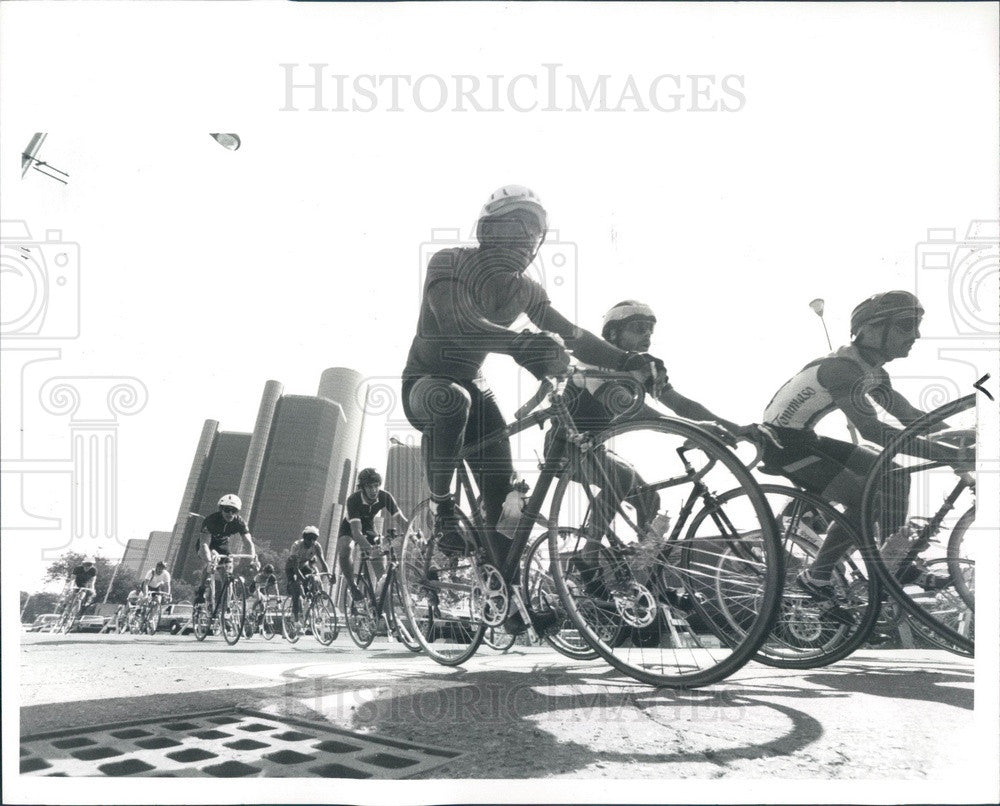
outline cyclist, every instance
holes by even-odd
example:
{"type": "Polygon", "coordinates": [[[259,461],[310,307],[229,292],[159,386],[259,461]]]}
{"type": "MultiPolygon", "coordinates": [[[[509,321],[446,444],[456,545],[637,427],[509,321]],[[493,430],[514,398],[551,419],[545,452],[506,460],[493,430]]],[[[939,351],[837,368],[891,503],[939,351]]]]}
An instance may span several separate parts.
{"type": "MultiPolygon", "coordinates": [[[[417,328],[403,373],[402,397],[406,418],[423,434],[425,465],[440,548],[447,553],[464,551],[450,489],[460,448],[506,426],[505,421],[481,371],[487,353],[504,353],[538,378],[565,373],[569,361],[565,345],[582,361],[616,370],[636,370],[657,383],[666,379],[662,363],[646,354],[624,351],[574,325],[552,307],[543,287],[524,274],[542,245],[547,229],[547,214],[537,195],[525,186],[508,185],[492,194],[482,209],[477,225],[477,248],[445,248],[431,257],[425,280],[417,328]],[[523,313],[541,332],[515,332],[508,327],[523,313]]],[[[467,460],[481,490],[490,541],[498,538],[495,526],[500,517],[514,469],[509,444],[500,439],[467,460]]],[[[502,554],[504,541],[495,543],[502,554]]]]}
{"type": "Polygon", "coordinates": [[[318,542],[319,534],[318,528],[314,526],[308,526],[303,529],[301,538],[292,544],[285,566],[287,588],[292,597],[293,609],[293,615],[296,620],[300,619],[302,614],[301,597],[307,577],[315,572],[317,565],[325,573],[329,573],[329,568],[323,556],[318,542]]]}
{"type": "MultiPolygon", "coordinates": [[[[370,552],[374,547],[374,540],[378,537],[373,520],[381,512],[386,512],[384,528],[396,528],[399,535],[404,534],[408,522],[400,510],[394,498],[388,491],[380,489],[382,482],[381,474],[374,468],[368,467],[363,469],[358,476],[359,489],[348,497],[346,505],[346,515],[340,526],[336,548],[338,563],[341,572],[353,596],[359,598],[360,594],[354,581],[354,574],[350,554],[351,542],[355,543],[362,552],[370,552]]],[[[380,556],[372,558],[372,566],[380,578],[384,573],[384,564],[380,556]]]]}
{"type": "Polygon", "coordinates": [[[94,558],[90,556],[84,556],[80,564],[74,567],[67,576],[67,586],[72,585],[71,594],[79,590],[84,592],[81,601],[81,611],[91,600],[96,598],[96,585],[97,571],[94,558]]]}
{"type": "MultiPolygon", "coordinates": [[[[879,454],[870,448],[815,434],[816,423],[832,412],[840,409],[865,440],[884,446],[901,431],[878,420],[873,402],[905,426],[924,415],[893,388],[885,364],[908,355],[917,338],[924,310],[916,296],[902,289],[875,294],[857,305],[851,314],[851,343],[808,364],[780,388],[766,408],[760,429],[764,436],[763,471],[784,475],[803,488],[844,506],[847,517],[860,526],[862,497],[866,479],[879,454]]],[[[834,601],[833,568],[850,546],[850,536],[835,523],[810,567],[798,575],[797,585],[819,601],[834,601]]],[[[883,484],[880,524],[883,535],[901,534],[905,528],[909,494],[907,474],[893,473],[894,485],[883,484]]],[[[930,590],[946,586],[949,579],[929,573],[918,561],[896,571],[901,584],[916,583],[930,590]]],[[[924,445],[933,459],[955,465],[971,462],[970,453],[926,441],[924,445]]]]}
{"type": "MultiPolygon", "coordinates": [[[[237,533],[247,540],[252,555],[256,554],[254,543],[246,523],[239,513],[242,506],[241,500],[234,494],[226,494],[218,501],[219,510],[205,518],[200,533],[209,535],[208,539],[200,542],[200,552],[206,564],[203,573],[201,582],[196,592],[195,605],[203,603],[206,589],[212,572],[213,561],[219,557],[226,557],[230,554],[229,537],[237,533]]],[[[217,590],[217,596],[222,592],[217,590]]]]}
{"type": "Polygon", "coordinates": [[[163,599],[169,599],[171,595],[171,576],[164,561],[158,561],[155,566],[148,571],[141,583],[141,589],[143,594],[157,594],[163,599]]]}
{"type": "Polygon", "coordinates": [[[277,586],[277,582],[274,565],[269,563],[258,569],[248,585],[248,593],[255,596],[258,601],[263,601],[267,590],[277,586]]]}

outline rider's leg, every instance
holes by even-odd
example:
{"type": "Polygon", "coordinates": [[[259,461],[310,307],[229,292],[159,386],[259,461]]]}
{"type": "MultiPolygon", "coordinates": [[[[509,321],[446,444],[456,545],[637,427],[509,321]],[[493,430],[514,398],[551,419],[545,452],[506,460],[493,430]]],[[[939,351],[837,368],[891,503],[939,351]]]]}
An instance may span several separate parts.
{"type": "Polygon", "coordinates": [[[425,469],[432,499],[441,502],[450,497],[451,482],[454,475],[457,455],[464,442],[466,427],[473,401],[468,390],[458,383],[445,378],[425,376],[413,381],[405,381],[403,388],[404,411],[411,424],[423,433],[425,469]]]}
{"type": "Polygon", "coordinates": [[[350,536],[344,535],[338,536],[335,550],[340,573],[352,596],[357,600],[361,595],[355,583],[353,565],[351,558],[351,546],[353,542],[350,536]]]}
{"type": "Polygon", "coordinates": [[[293,617],[297,620],[301,618],[301,590],[297,564],[293,559],[289,558],[286,562],[285,573],[286,571],[286,587],[292,599],[292,603],[293,617]]]}

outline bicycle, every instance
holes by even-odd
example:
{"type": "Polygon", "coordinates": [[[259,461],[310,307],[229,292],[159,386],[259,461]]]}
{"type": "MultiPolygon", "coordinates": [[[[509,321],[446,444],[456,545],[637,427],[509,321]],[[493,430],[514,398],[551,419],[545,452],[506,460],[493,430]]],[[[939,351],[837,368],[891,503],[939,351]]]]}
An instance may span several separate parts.
{"type": "Polygon", "coordinates": [[[976,542],[970,535],[975,519],[975,478],[972,471],[954,470],[949,464],[930,458],[927,442],[940,442],[950,447],[971,448],[975,447],[975,429],[970,427],[939,431],[945,420],[975,413],[975,395],[968,395],[931,411],[908,426],[885,447],[869,474],[863,497],[862,541],[883,586],[909,616],[950,647],[967,654],[974,654],[974,634],[964,621],[956,621],[954,603],[950,590],[971,614],[975,611],[974,578],[976,542]],[[920,480],[920,494],[909,496],[905,527],[890,535],[883,534],[879,514],[883,500],[889,495],[899,496],[899,489],[914,489],[913,478],[920,480]],[[945,571],[948,585],[940,590],[927,590],[907,580],[906,572],[922,565],[926,568],[933,563],[945,571]],[[939,537],[943,529],[950,533],[942,554],[939,537]],[[951,521],[953,510],[963,514],[951,521]]]}
{"type": "Polygon", "coordinates": [[[401,577],[404,603],[411,621],[432,617],[446,641],[432,643],[418,631],[416,635],[426,653],[439,663],[457,666],[475,653],[488,627],[498,627],[515,611],[530,626],[532,597],[528,572],[517,581],[519,562],[536,524],[546,528],[550,558],[564,556],[566,534],[576,535],[582,546],[573,547],[566,562],[552,562],[550,570],[561,607],[556,617],[567,619],[590,648],[620,671],[647,684],[686,688],[720,681],[750,660],[766,636],[780,598],[782,558],[771,509],[747,470],[722,442],[694,424],[672,418],[627,420],[644,402],[644,389],[629,377],[622,386],[634,388],[618,408],[620,419],[598,435],[576,430],[564,397],[566,377],[543,383],[529,405],[520,408],[513,423],[460,451],[457,464],[456,523],[468,549],[459,557],[440,552],[428,501],[415,510],[403,544],[401,577]],[[464,459],[487,444],[551,422],[554,436],[547,440],[539,475],[504,556],[486,539],[482,513],[472,507],[471,518],[461,510],[459,492],[470,502],[478,499],[464,459]],[[740,562],[715,571],[737,588],[754,593],[741,620],[741,630],[724,647],[712,632],[730,630],[725,623],[709,629],[690,624],[668,591],[650,579],[657,570],[668,569],[692,597],[696,594],[703,574],[698,562],[726,547],[740,562]],[[672,552],[665,552],[646,567],[639,547],[646,539],[636,507],[627,502],[691,486],[671,533],[672,552]],[[604,461],[611,452],[628,458],[634,475],[629,489],[617,489],[604,461]],[[746,488],[743,504],[729,512],[707,484],[710,477],[713,485],[746,488]],[[547,394],[550,406],[531,414],[527,412],[547,394]],[[547,519],[539,516],[554,481],[547,519]],[[696,505],[700,517],[681,535],[696,505]],[[675,476],[664,466],[678,457],[675,476]]]}
{"type": "Polygon", "coordinates": [[[65,593],[64,604],[59,620],[53,630],[53,632],[60,633],[68,633],[72,628],[79,618],[83,603],[84,594],[91,591],[87,588],[74,588],[65,593]]]}
{"type": "Polygon", "coordinates": [[[217,623],[226,643],[233,647],[241,637],[245,615],[245,587],[242,577],[235,575],[234,564],[236,559],[252,559],[256,556],[252,554],[234,554],[232,555],[215,555],[210,564],[210,572],[205,591],[206,600],[195,605],[192,615],[193,632],[196,639],[202,642],[217,623]],[[216,572],[220,572],[223,578],[221,590],[216,591],[216,572]],[[210,610],[207,602],[213,602],[214,606],[210,610]]]}
{"type": "Polygon", "coordinates": [[[336,609],[329,591],[333,584],[333,575],[325,572],[306,574],[306,585],[302,586],[301,582],[297,577],[292,584],[299,585],[301,613],[299,617],[295,617],[291,590],[285,598],[281,612],[281,630],[283,637],[291,643],[296,643],[304,631],[310,631],[321,645],[328,646],[335,640],[339,633],[339,623],[336,609]],[[324,577],[328,582],[328,589],[324,591],[322,583],[324,577]]]}
{"type": "Polygon", "coordinates": [[[158,591],[152,591],[140,597],[136,605],[129,614],[128,623],[128,629],[133,634],[143,634],[154,635],[158,628],[162,606],[167,603],[168,598],[158,591]]]}
{"type": "Polygon", "coordinates": [[[118,607],[115,614],[114,621],[117,634],[123,634],[130,631],[130,624],[133,613],[138,605],[127,602],[118,607]]]}
{"type": "Polygon", "coordinates": [[[254,602],[244,621],[243,636],[249,638],[258,631],[267,640],[271,640],[277,634],[281,633],[282,609],[282,602],[276,579],[272,577],[265,585],[263,591],[258,590],[257,594],[254,598],[254,602]]]}
{"type": "MultiPolygon", "coordinates": [[[[412,622],[408,622],[402,600],[397,573],[399,563],[395,553],[394,540],[398,535],[393,528],[386,533],[386,540],[376,535],[375,542],[376,550],[362,552],[359,567],[354,580],[359,596],[348,587],[345,620],[349,636],[358,647],[364,649],[371,645],[376,635],[378,621],[384,621],[388,634],[414,653],[421,652],[421,645],[413,635],[412,622]],[[371,581],[373,577],[372,560],[376,557],[386,557],[385,574],[379,585],[373,587],[371,581]]],[[[424,630],[433,630],[433,619],[428,619],[424,624],[424,630]]]]}

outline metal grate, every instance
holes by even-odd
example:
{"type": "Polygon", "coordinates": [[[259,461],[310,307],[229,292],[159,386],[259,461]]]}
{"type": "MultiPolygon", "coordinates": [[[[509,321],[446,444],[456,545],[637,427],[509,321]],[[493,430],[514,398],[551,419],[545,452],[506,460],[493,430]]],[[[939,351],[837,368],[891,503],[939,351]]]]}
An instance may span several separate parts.
{"type": "Polygon", "coordinates": [[[324,777],[366,779],[396,779],[409,777],[443,764],[463,754],[452,750],[360,735],[326,725],[293,718],[277,717],[246,709],[229,709],[76,729],[22,737],[20,745],[20,771],[22,775],[53,776],[252,777],[324,777]]]}

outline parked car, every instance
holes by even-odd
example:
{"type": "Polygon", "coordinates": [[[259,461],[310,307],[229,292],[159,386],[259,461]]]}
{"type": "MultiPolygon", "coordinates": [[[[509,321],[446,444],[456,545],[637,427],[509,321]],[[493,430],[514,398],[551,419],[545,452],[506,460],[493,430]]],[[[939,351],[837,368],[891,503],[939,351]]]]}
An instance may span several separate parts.
{"type": "Polygon", "coordinates": [[[43,614],[37,615],[35,619],[31,624],[27,626],[27,632],[37,632],[46,631],[56,623],[61,616],[55,612],[50,614],[43,614]]]}
{"type": "Polygon", "coordinates": [[[111,619],[105,616],[92,614],[80,616],[77,621],[70,630],[70,632],[102,632],[111,619]]]}
{"type": "Polygon", "coordinates": [[[191,618],[193,611],[193,603],[183,601],[166,606],[160,616],[158,631],[169,631],[172,635],[189,633],[192,629],[191,618]]]}

